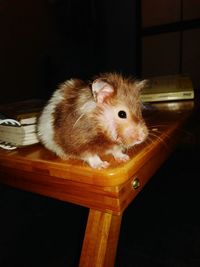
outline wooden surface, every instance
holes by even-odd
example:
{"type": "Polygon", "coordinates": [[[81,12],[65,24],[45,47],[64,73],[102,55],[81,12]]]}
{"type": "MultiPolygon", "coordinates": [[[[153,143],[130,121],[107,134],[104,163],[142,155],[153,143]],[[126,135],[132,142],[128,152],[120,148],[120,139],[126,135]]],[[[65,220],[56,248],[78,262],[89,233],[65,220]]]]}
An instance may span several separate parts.
{"type": "Polygon", "coordinates": [[[149,108],[144,111],[144,116],[150,130],[149,138],[146,142],[133,148],[128,152],[131,159],[125,163],[119,163],[115,161],[110,157],[106,157],[111,163],[109,169],[97,170],[92,169],[82,162],[73,160],[65,161],[58,158],[40,145],[36,145],[11,151],[0,150],[0,182],[18,188],[54,198],[88,207],[90,210],[80,263],[80,267],[91,266],[113,266],[115,255],[122,214],[124,210],[135,197],[170,154],[182,134],[182,128],[184,124],[190,116],[194,109],[194,101],[181,101],[175,102],[158,104],[154,107],[149,108]],[[134,190],[133,185],[135,179],[139,180],[139,187],[134,190]],[[93,265],[89,262],[93,258],[93,265]]]}
{"type": "Polygon", "coordinates": [[[144,144],[134,147],[129,153],[131,160],[125,163],[119,163],[110,158],[106,158],[111,162],[111,166],[107,169],[101,170],[96,170],[92,169],[82,162],[73,160],[65,161],[58,158],[40,145],[36,145],[19,149],[12,151],[0,150],[0,181],[4,183],[18,188],[78,204],[88,207],[106,211],[117,214],[120,214],[128,204],[136,195],[161,164],[168,156],[182,133],[181,129],[182,125],[191,113],[193,109],[193,101],[185,101],[183,102],[173,102],[173,105],[167,106],[171,104],[161,104],[156,108],[145,111],[145,117],[150,130],[150,134],[148,139],[144,144]],[[140,187],[136,190],[132,190],[132,181],[136,176],[140,181],[140,187]]]}
{"type": "Polygon", "coordinates": [[[115,257],[119,234],[122,216],[116,216],[108,213],[104,213],[96,210],[91,209],[89,215],[88,220],[83,247],[81,255],[80,266],[89,267],[93,266],[97,267],[100,266],[109,267],[113,264],[115,257]],[[92,262],[93,265],[91,265],[91,258],[92,262]]]}

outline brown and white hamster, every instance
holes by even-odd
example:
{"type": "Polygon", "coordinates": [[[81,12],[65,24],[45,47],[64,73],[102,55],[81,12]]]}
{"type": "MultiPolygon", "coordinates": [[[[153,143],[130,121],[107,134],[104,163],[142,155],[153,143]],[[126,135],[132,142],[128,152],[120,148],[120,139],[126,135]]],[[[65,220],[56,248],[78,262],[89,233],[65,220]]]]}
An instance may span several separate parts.
{"type": "Polygon", "coordinates": [[[148,135],[148,129],[142,117],[140,97],[140,90],[145,86],[145,81],[136,81],[130,78],[126,78],[119,74],[115,73],[106,73],[98,76],[89,83],[76,79],[67,80],[56,90],[43,110],[38,122],[38,134],[39,138],[45,147],[64,159],[73,158],[84,160],[93,168],[107,168],[110,164],[100,158],[99,154],[112,154],[117,161],[129,161],[129,157],[124,151],[144,141],[148,135]]]}

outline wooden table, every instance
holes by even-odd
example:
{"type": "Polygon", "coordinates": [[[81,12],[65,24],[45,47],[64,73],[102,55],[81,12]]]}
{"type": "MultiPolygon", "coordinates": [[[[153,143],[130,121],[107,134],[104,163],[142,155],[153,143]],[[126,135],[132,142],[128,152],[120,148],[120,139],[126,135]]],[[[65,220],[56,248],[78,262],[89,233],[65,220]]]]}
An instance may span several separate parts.
{"type": "Polygon", "coordinates": [[[108,169],[100,170],[93,170],[82,162],[73,160],[67,161],[63,161],[55,156],[40,145],[36,145],[19,149],[12,151],[0,150],[0,182],[14,187],[72,203],[78,204],[89,208],[89,213],[80,260],[80,267],[98,267],[105,266],[110,267],[114,266],[115,258],[123,212],[170,154],[179,140],[182,131],[181,129],[194,110],[194,101],[184,101],[182,102],[173,102],[158,104],[157,107],[147,109],[144,113],[150,132],[149,140],[142,144],[137,146],[128,152],[132,160],[125,163],[118,163],[110,158],[105,158],[111,161],[111,165],[108,169]]]}

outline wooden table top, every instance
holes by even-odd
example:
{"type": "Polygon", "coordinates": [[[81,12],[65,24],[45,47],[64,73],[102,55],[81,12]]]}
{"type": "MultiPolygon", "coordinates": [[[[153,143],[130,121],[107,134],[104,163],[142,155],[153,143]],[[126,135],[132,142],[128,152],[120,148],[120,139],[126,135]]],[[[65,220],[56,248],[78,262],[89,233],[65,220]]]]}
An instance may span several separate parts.
{"type": "Polygon", "coordinates": [[[128,162],[122,163],[117,162],[109,156],[103,157],[111,162],[110,166],[106,169],[98,170],[91,168],[81,161],[75,160],[69,160],[65,161],[60,159],[52,153],[48,151],[40,144],[30,146],[10,151],[0,149],[0,181],[6,184],[30,191],[91,207],[92,203],[89,199],[91,193],[91,200],[95,194],[99,197],[97,206],[101,207],[101,197],[109,199],[106,209],[114,211],[118,213],[137,195],[131,187],[131,183],[135,177],[139,177],[142,184],[139,191],[160,166],[170,153],[176,144],[181,133],[181,128],[193,111],[195,106],[193,101],[176,101],[178,102],[159,103],[153,107],[147,108],[144,112],[144,116],[150,131],[149,139],[146,142],[131,149],[128,153],[131,159],[128,162]],[[128,188],[127,193],[123,193],[128,188]],[[124,200],[128,197],[129,201],[124,200]],[[121,203],[116,202],[120,199],[121,203]]]}

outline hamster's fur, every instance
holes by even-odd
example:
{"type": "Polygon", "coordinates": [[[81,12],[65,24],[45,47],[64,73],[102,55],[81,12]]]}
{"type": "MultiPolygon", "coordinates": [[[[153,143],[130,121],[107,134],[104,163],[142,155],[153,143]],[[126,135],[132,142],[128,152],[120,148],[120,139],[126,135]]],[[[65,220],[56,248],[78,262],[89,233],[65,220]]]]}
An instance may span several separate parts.
{"type": "Polygon", "coordinates": [[[106,161],[102,161],[99,154],[112,154],[117,161],[125,161],[129,160],[129,156],[124,152],[129,148],[142,142],[148,137],[148,129],[142,117],[140,97],[140,90],[145,86],[145,81],[137,81],[130,78],[126,78],[119,74],[115,73],[106,73],[98,76],[91,82],[87,83],[81,80],[75,79],[67,80],[56,90],[43,110],[38,122],[38,135],[41,142],[45,147],[64,159],[73,158],[81,159],[87,162],[93,168],[107,168],[110,164],[106,161]]]}

